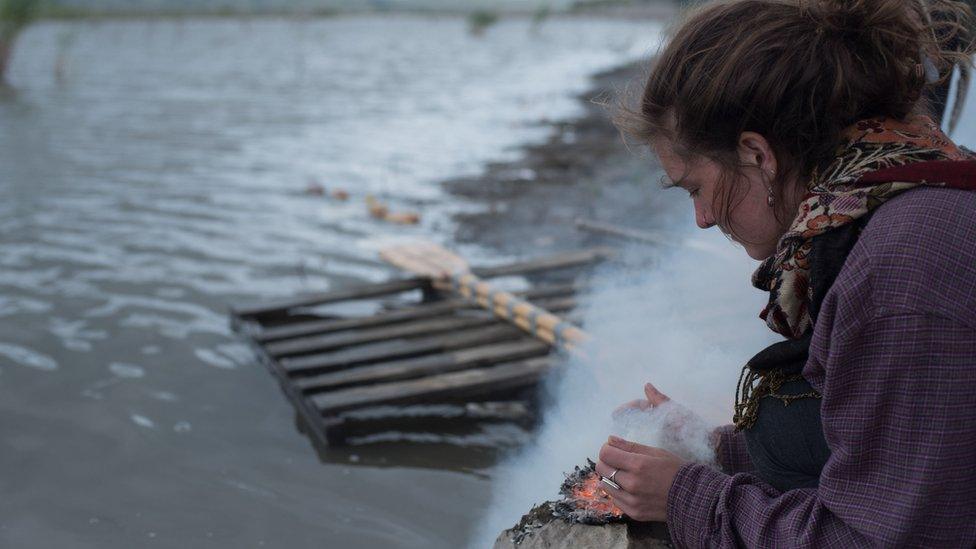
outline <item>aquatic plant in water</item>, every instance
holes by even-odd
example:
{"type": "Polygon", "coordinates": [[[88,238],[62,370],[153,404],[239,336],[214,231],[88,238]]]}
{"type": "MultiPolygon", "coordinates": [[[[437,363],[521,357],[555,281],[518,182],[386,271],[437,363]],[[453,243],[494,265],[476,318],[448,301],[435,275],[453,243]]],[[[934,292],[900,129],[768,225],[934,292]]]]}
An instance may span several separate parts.
{"type": "Polygon", "coordinates": [[[19,33],[32,22],[37,14],[40,0],[0,0],[0,82],[4,82],[7,67],[11,58],[15,42],[19,33]]]}

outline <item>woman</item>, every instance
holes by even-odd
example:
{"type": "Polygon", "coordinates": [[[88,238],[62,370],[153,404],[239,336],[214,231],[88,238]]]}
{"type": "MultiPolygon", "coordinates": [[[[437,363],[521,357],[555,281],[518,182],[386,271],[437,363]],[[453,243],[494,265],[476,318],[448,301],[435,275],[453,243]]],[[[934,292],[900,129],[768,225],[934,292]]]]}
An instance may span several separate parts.
{"type": "MultiPolygon", "coordinates": [[[[699,228],[718,226],[760,263],[752,282],[770,296],[761,318],[786,339],[758,353],[743,370],[732,425],[716,430],[716,456],[722,472],[701,464],[683,462],[672,453],[611,437],[601,449],[597,471],[620,488],[606,488],[623,512],[639,521],[667,521],[674,542],[681,546],[817,547],[904,546],[959,547],[976,545],[976,192],[976,163],[969,152],[954,145],[927,116],[926,97],[950,64],[968,60],[970,41],[959,39],[970,12],[958,2],[927,0],[729,0],[703,5],[675,31],[649,76],[638,107],[621,117],[624,128],[652,147],[672,184],[689,192],[699,228]]],[[[648,385],[645,405],[656,406],[668,398],[648,385]]]]}

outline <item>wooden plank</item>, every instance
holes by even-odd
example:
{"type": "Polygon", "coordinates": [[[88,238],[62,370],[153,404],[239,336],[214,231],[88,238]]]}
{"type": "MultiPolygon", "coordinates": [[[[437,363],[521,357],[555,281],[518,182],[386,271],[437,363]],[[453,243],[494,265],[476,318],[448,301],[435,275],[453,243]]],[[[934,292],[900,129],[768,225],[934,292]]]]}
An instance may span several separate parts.
{"type": "MultiPolygon", "coordinates": [[[[383,312],[366,317],[330,319],[293,323],[283,326],[266,329],[257,333],[252,333],[251,337],[257,341],[264,343],[299,337],[323,334],[347,330],[366,328],[444,315],[458,310],[478,307],[472,300],[460,298],[405,307],[383,312]]],[[[516,293],[525,299],[532,300],[570,295],[579,288],[571,283],[559,285],[551,285],[516,293]]]]}
{"type": "Polygon", "coordinates": [[[295,408],[296,414],[296,427],[311,438],[314,447],[324,447],[333,444],[341,444],[344,440],[342,433],[342,421],[337,418],[323,418],[307,399],[295,389],[287,375],[280,367],[279,363],[269,356],[261,346],[252,340],[248,339],[248,343],[254,351],[258,359],[278,382],[282,391],[295,408]],[[330,439],[329,435],[335,437],[330,439]]]}
{"type": "Polygon", "coordinates": [[[427,281],[421,278],[410,278],[376,284],[360,285],[333,291],[259,303],[232,307],[231,314],[241,317],[254,317],[270,315],[281,313],[290,309],[347,300],[372,298],[395,293],[423,288],[427,281]]]}
{"type": "Polygon", "coordinates": [[[516,341],[485,345],[446,353],[388,362],[293,380],[295,388],[304,392],[316,392],[369,383],[378,383],[408,379],[485,366],[498,363],[524,359],[548,354],[550,346],[536,339],[523,339],[516,341]]]}
{"type": "MultiPolygon", "coordinates": [[[[384,432],[394,432],[398,434],[413,433],[449,433],[453,436],[478,433],[486,423],[513,423],[529,428],[539,419],[536,409],[524,400],[504,401],[493,400],[482,402],[470,401],[429,405],[385,406],[357,409],[342,414],[335,419],[341,422],[343,441],[332,440],[334,445],[346,443],[349,438],[366,437],[384,432]],[[373,414],[374,410],[383,410],[383,414],[373,414]]],[[[514,388],[506,391],[491,393],[487,398],[495,399],[499,395],[514,396],[520,388],[514,388]]]]}
{"type": "MultiPolygon", "coordinates": [[[[314,306],[332,302],[354,299],[362,299],[422,288],[429,282],[425,279],[419,278],[410,278],[377,284],[362,285],[334,291],[260,303],[232,307],[231,314],[241,317],[255,317],[280,314],[293,308],[314,306]]],[[[529,274],[541,271],[575,267],[611,257],[615,253],[611,248],[600,247],[583,250],[563,253],[527,261],[521,261],[499,266],[475,268],[471,271],[482,278],[529,274]]]]}
{"type": "Polygon", "coordinates": [[[515,421],[521,421],[536,415],[536,411],[527,402],[520,400],[508,400],[506,401],[491,401],[460,403],[417,404],[402,406],[378,406],[362,408],[343,413],[339,416],[346,421],[353,420],[369,421],[408,417],[421,419],[425,421],[439,418],[452,420],[515,421]]]}
{"type": "Polygon", "coordinates": [[[509,265],[490,267],[473,268],[472,273],[482,278],[488,278],[513,275],[520,275],[531,274],[536,272],[566,268],[576,267],[613,257],[616,253],[612,248],[602,247],[596,247],[588,249],[562,253],[534,260],[514,263],[509,265]]]}
{"type": "Polygon", "coordinates": [[[525,332],[514,326],[507,324],[497,324],[473,329],[453,331],[448,333],[405,342],[396,342],[395,346],[388,343],[363,347],[354,347],[331,352],[284,359],[280,361],[281,367],[292,376],[333,371],[389,360],[403,359],[428,354],[443,352],[480,344],[492,343],[525,337],[525,332]]]}
{"type": "MultiPolygon", "coordinates": [[[[281,359],[278,364],[290,376],[303,376],[312,374],[325,373],[388,360],[395,360],[448,351],[484,344],[529,337],[524,331],[507,323],[500,322],[487,326],[455,331],[404,341],[388,341],[347,348],[334,351],[281,359]]],[[[577,322],[579,317],[569,316],[565,318],[571,322],[577,322]]],[[[549,309],[555,312],[563,312],[563,307],[549,309]]]]}
{"type": "Polygon", "coordinates": [[[646,231],[632,228],[614,225],[594,220],[584,219],[577,219],[575,223],[577,228],[599,234],[609,235],[636,241],[652,244],[672,247],[681,245],[682,238],[659,232],[646,231]]]}
{"type": "Polygon", "coordinates": [[[276,358],[315,352],[321,352],[386,340],[412,338],[468,328],[488,325],[498,321],[490,313],[474,316],[438,318],[349,333],[343,332],[318,336],[305,337],[268,344],[265,348],[270,355],[276,358]]]}
{"type": "Polygon", "coordinates": [[[295,323],[283,326],[271,328],[253,335],[254,340],[265,343],[313,335],[320,335],[349,330],[372,327],[412,320],[441,316],[465,308],[473,308],[472,302],[464,299],[453,299],[427,304],[422,306],[399,309],[379,313],[371,316],[321,320],[295,323]]]}
{"type": "Polygon", "coordinates": [[[314,395],[310,400],[323,415],[330,416],[354,409],[370,406],[409,404],[419,402],[432,402],[470,398],[477,395],[533,385],[552,368],[554,362],[548,357],[437,375],[414,380],[379,384],[314,395]]]}
{"type": "MultiPolygon", "coordinates": [[[[472,311],[472,316],[459,317],[455,316],[441,318],[441,317],[362,330],[350,333],[343,332],[303,337],[271,343],[265,346],[266,352],[273,357],[280,358],[288,356],[317,353],[380,341],[396,339],[407,339],[470,328],[485,326],[500,322],[498,318],[486,311],[472,311]]],[[[547,308],[563,310],[576,304],[574,298],[562,298],[549,300],[540,300],[539,304],[547,308]]]]}

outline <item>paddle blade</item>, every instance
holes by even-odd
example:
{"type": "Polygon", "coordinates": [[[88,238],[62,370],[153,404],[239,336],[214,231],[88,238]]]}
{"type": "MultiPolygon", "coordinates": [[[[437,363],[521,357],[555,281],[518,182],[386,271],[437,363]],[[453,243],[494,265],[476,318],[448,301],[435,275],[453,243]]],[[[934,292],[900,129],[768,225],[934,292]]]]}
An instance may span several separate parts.
{"type": "Polygon", "coordinates": [[[434,243],[428,242],[418,242],[389,247],[380,251],[380,257],[389,263],[400,268],[420,276],[436,279],[446,279],[455,275],[467,273],[469,269],[467,262],[461,257],[434,243]]]}

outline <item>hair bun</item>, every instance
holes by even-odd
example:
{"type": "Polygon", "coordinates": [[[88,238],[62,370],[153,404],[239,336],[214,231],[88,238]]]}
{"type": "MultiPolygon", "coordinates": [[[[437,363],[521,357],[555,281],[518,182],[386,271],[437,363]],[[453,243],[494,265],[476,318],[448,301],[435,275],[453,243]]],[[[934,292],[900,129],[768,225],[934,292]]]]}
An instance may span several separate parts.
{"type": "MultiPolygon", "coordinates": [[[[906,13],[914,12],[924,17],[917,0],[799,0],[800,7],[813,21],[821,32],[849,34],[860,34],[882,29],[887,29],[904,25],[906,13]]],[[[921,31],[923,21],[919,17],[916,31],[921,31]]]]}

